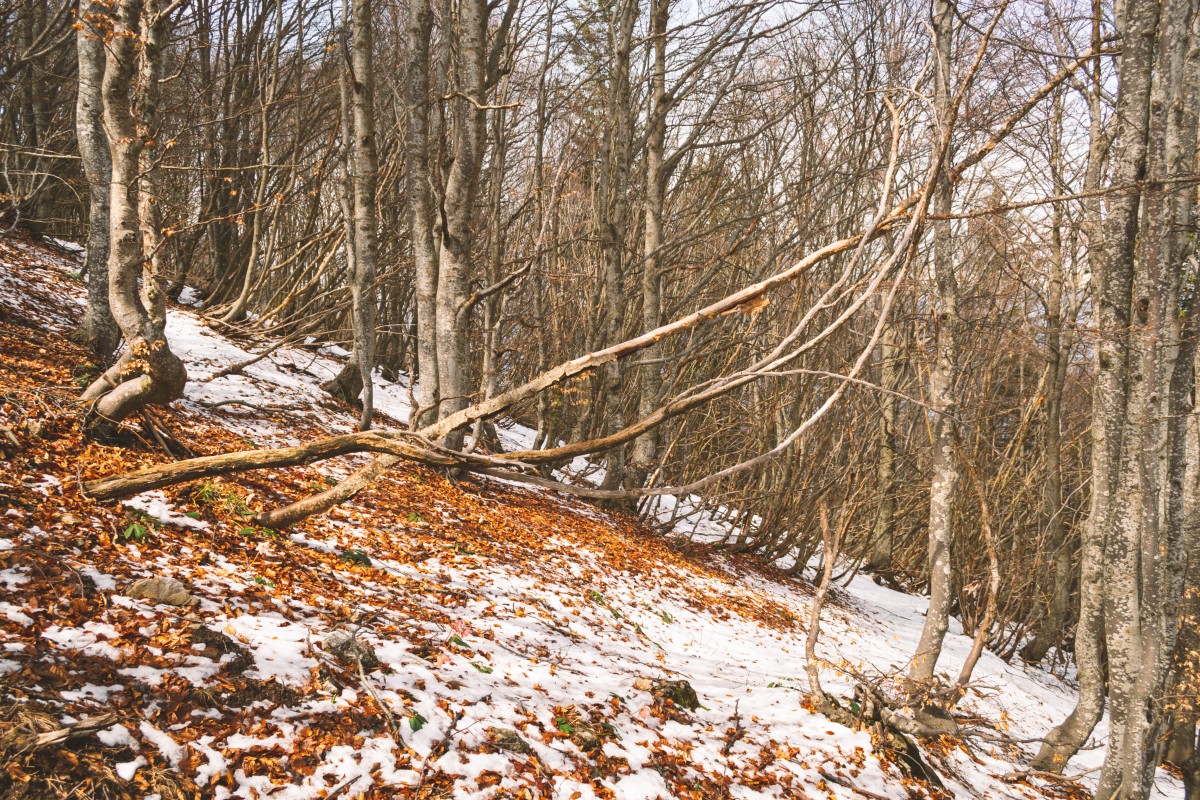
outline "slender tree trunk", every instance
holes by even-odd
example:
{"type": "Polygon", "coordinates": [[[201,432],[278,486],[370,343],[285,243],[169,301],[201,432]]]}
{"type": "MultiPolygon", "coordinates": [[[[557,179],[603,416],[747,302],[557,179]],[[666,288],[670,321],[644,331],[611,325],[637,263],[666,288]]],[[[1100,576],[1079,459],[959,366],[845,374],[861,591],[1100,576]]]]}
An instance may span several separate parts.
{"type": "MultiPolygon", "coordinates": [[[[453,158],[446,181],[437,287],[436,321],[438,352],[438,378],[441,416],[447,416],[470,406],[469,310],[467,306],[474,240],[473,227],[486,129],[486,92],[485,79],[488,11],[485,0],[462,0],[456,23],[456,96],[448,102],[455,110],[452,137],[453,158]]],[[[462,446],[464,432],[458,429],[447,436],[446,445],[455,450],[462,446]]]]}
{"type": "Polygon", "coordinates": [[[95,0],[81,0],[76,38],[79,76],[76,110],[76,133],[84,173],[89,189],[89,220],[85,266],[88,296],[87,312],[73,335],[74,340],[87,347],[101,364],[108,365],[120,341],[121,333],[112,315],[108,300],[109,216],[109,198],[111,174],[111,158],[103,121],[102,85],[105,66],[103,30],[97,30],[95,24],[105,12],[95,7],[95,0]]]}
{"type": "Polygon", "coordinates": [[[259,122],[260,126],[259,177],[254,196],[254,207],[250,233],[250,250],[244,269],[241,289],[230,307],[221,317],[221,322],[237,322],[245,316],[253,289],[259,256],[260,244],[270,172],[268,165],[271,159],[270,141],[271,131],[269,116],[270,110],[275,100],[279,77],[279,50],[282,42],[283,16],[283,0],[276,0],[275,6],[276,26],[277,33],[272,44],[272,71],[265,93],[260,100],[259,122]]]}
{"type": "Polygon", "coordinates": [[[880,398],[878,437],[875,478],[879,498],[871,542],[871,551],[867,567],[869,571],[887,573],[891,571],[894,545],[895,497],[896,423],[898,411],[898,398],[895,393],[899,383],[899,348],[896,341],[897,327],[890,319],[880,343],[880,386],[885,392],[880,398]]]}
{"type": "MultiPolygon", "coordinates": [[[[1069,356],[1063,345],[1064,252],[1062,237],[1064,214],[1061,204],[1054,204],[1051,237],[1051,278],[1046,310],[1046,354],[1048,377],[1046,384],[1043,442],[1046,478],[1042,493],[1042,512],[1047,528],[1046,542],[1053,559],[1052,585],[1045,615],[1037,634],[1022,651],[1022,658],[1030,662],[1040,662],[1052,646],[1062,641],[1074,576],[1072,553],[1067,542],[1064,512],[1062,466],[1062,402],[1069,356]]],[[[1057,193],[1065,193],[1067,187],[1061,177],[1061,138],[1062,96],[1057,93],[1054,105],[1055,122],[1051,150],[1051,168],[1057,193]]]]}
{"type": "MultiPolygon", "coordinates": [[[[958,339],[958,290],[950,220],[934,220],[934,272],[938,295],[936,358],[930,380],[929,402],[933,410],[932,430],[933,468],[930,491],[928,566],[930,583],[930,603],[918,645],[908,675],[914,682],[932,681],[947,630],[953,591],[951,548],[953,502],[959,476],[954,445],[954,418],[957,413],[958,339]]],[[[954,10],[953,0],[937,0],[935,7],[935,105],[942,127],[949,120],[952,100],[951,88],[954,10]]],[[[948,167],[952,160],[947,147],[944,166],[934,191],[933,214],[949,214],[952,203],[952,189],[948,167]]],[[[943,128],[935,133],[934,153],[939,153],[941,140],[951,133],[943,128]]]]}
{"type": "MultiPolygon", "coordinates": [[[[539,74],[535,116],[533,181],[534,205],[534,228],[537,232],[537,250],[531,269],[530,283],[532,288],[536,330],[535,353],[535,373],[543,372],[549,365],[549,352],[550,322],[545,315],[545,271],[547,232],[547,206],[545,172],[545,157],[546,133],[549,126],[548,101],[548,81],[554,35],[555,4],[551,4],[547,10],[542,58],[539,74]]],[[[551,401],[548,393],[540,393],[537,399],[537,430],[533,450],[557,445],[555,427],[551,418],[551,401]]]]}
{"type": "MultiPolygon", "coordinates": [[[[661,324],[661,251],[664,241],[664,211],[666,191],[666,172],[664,168],[666,137],[666,118],[669,108],[666,86],[666,42],[671,0],[652,0],[650,11],[650,34],[653,58],[650,86],[651,101],[645,157],[645,179],[642,291],[642,330],[653,330],[661,324]]],[[[644,418],[662,403],[662,381],[661,348],[656,345],[645,352],[643,360],[652,362],[641,367],[638,403],[638,418],[644,418]]],[[[658,430],[635,439],[631,449],[629,486],[641,487],[656,464],[658,448],[658,430]]]]}
{"type": "MultiPolygon", "coordinates": [[[[609,34],[612,59],[607,88],[608,123],[605,127],[598,201],[598,222],[602,259],[603,309],[603,330],[606,343],[618,342],[623,338],[627,302],[625,288],[626,256],[626,238],[629,215],[628,191],[633,129],[633,116],[630,73],[634,26],[638,13],[636,0],[621,0],[614,8],[614,15],[609,22],[609,34]]],[[[624,426],[622,395],[625,368],[618,362],[611,362],[604,367],[602,375],[605,415],[603,425],[606,430],[617,430],[624,426]]],[[[619,488],[626,483],[627,447],[617,447],[607,455],[604,488],[619,488]]]]}
{"type": "Polygon", "coordinates": [[[352,309],[353,354],[343,373],[352,372],[353,376],[342,374],[333,380],[339,386],[351,385],[360,387],[362,407],[359,428],[364,431],[370,428],[373,414],[373,373],[375,362],[375,331],[378,300],[375,285],[378,250],[377,217],[377,188],[378,162],[375,135],[372,0],[350,0],[349,76],[350,80],[349,136],[347,166],[350,176],[353,252],[351,285],[352,309]]]}
{"type": "MultiPolygon", "coordinates": [[[[1079,613],[1075,636],[1074,653],[1080,688],[1076,706],[1064,721],[1049,732],[1032,764],[1037,769],[1060,772],[1085,743],[1103,714],[1105,703],[1105,666],[1103,660],[1103,576],[1104,540],[1117,479],[1116,474],[1121,420],[1124,413],[1125,356],[1121,339],[1126,328],[1127,304],[1121,304],[1122,291],[1128,297],[1129,286],[1120,284],[1113,286],[1103,266],[1104,247],[1100,198],[1094,197],[1084,201],[1084,222],[1090,243],[1091,287],[1097,335],[1091,430],[1091,488],[1088,519],[1082,531],[1080,558],[1079,613]]],[[[1085,186],[1099,188],[1106,150],[1102,102],[1103,85],[1099,60],[1093,61],[1089,89],[1090,141],[1085,186]]],[[[1096,48],[1101,40],[1100,3],[1093,3],[1092,44],[1096,48]]]]}
{"type": "Polygon", "coordinates": [[[430,124],[429,120],[430,86],[430,41],[433,23],[430,0],[411,0],[407,32],[407,65],[406,104],[408,128],[406,143],[406,177],[414,268],[417,327],[416,359],[418,375],[412,376],[416,381],[417,416],[411,421],[414,427],[423,427],[438,417],[440,400],[436,306],[439,267],[434,237],[434,213],[433,176],[430,163],[430,124]]]}
{"type": "Polygon", "coordinates": [[[352,152],[355,225],[355,267],[352,286],[355,354],[363,386],[360,430],[370,429],[373,412],[373,373],[375,362],[377,295],[375,286],[378,255],[377,199],[378,161],[375,135],[373,37],[373,15],[372,0],[353,0],[351,27],[351,67],[353,75],[352,114],[354,133],[352,152]]]}

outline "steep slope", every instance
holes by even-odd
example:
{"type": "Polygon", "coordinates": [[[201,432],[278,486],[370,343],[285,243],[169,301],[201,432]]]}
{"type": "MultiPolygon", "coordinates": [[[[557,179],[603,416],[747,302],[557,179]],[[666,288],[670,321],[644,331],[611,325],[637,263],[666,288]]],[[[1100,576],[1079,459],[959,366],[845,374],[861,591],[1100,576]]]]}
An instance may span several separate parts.
{"type": "MultiPolygon", "coordinates": [[[[81,309],[75,256],[11,237],[0,241],[0,581],[0,694],[7,709],[0,723],[0,797],[179,797],[750,798],[896,798],[938,796],[875,752],[871,732],[844,728],[811,711],[804,694],[803,638],[811,594],[807,585],[681,536],[662,538],[634,520],[554,495],[412,467],[399,470],[345,506],[281,534],[247,525],[245,512],[285,501],[342,477],[355,459],[183,486],[118,504],[96,504],[80,494],[78,481],[165,459],[151,427],[114,446],[84,441],[72,397],[89,375],[71,369],[87,359],[66,337],[81,309]]],[[[297,441],[352,427],[354,416],[318,388],[337,367],[337,352],[282,348],[236,375],[211,376],[254,355],[216,334],[185,308],[173,309],[168,334],[192,376],[185,399],[156,421],[198,454],[297,441]]],[[[986,732],[968,745],[926,741],[923,751],[953,797],[1078,797],[1103,755],[1092,748],[1071,765],[1084,783],[1024,774],[1033,739],[1070,708],[1072,691],[1055,677],[985,655],[963,712],[986,732]]],[[[847,694],[858,677],[899,673],[917,640],[924,601],[859,580],[836,594],[823,622],[822,655],[829,689],[847,694]]],[[[408,410],[405,386],[385,383],[377,392],[378,408],[402,423],[408,410]]],[[[943,667],[956,672],[970,645],[965,636],[951,635],[943,667]]],[[[1163,774],[1157,796],[1182,797],[1179,783],[1163,774]]],[[[503,434],[512,443],[530,433],[512,425],[503,434]]],[[[707,538],[722,533],[711,518],[701,523],[707,538]]]]}

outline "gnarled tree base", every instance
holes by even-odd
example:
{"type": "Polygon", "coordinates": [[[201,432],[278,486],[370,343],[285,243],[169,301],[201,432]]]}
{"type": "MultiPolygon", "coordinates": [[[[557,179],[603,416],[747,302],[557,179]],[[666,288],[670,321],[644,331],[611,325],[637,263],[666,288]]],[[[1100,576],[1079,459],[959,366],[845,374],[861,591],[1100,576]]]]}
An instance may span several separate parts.
{"type": "Polygon", "coordinates": [[[90,435],[104,435],[113,433],[117,425],[134,413],[150,405],[166,405],[182,396],[187,379],[186,369],[180,359],[171,352],[166,341],[161,339],[150,343],[143,339],[134,343],[117,362],[87,388],[80,399],[90,404],[85,421],[85,428],[90,435]]]}
{"type": "Polygon", "coordinates": [[[855,700],[859,708],[856,715],[827,696],[817,699],[816,706],[818,710],[833,721],[853,729],[859,726],[865,727],[870,733],[877,749],[884,750],[906,775],[938,789],[945,788],[938,774],[925,760],[919,748],[912,740],[911,735],[938,735],[935,731],[905,730],[895,714],[887,707],[880,694],[871,687],[860,684],[855,689],[855,700]]]}

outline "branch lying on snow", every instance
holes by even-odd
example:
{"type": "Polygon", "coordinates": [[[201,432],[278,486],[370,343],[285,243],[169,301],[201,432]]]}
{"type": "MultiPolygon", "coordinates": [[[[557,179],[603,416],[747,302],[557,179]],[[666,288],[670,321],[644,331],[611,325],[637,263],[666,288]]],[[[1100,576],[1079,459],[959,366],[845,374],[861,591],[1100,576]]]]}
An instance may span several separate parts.
{"type": "Polygon", "coordinates": [[[119,721],[119,715],[115,713],[107,713],[99,716],[82,719],[74,723],[57,728],[36,733],[25,734],[17,732],[6,743],[9,754],[33,751],[54,746],[69,740],[96,733],[109,727],[119,721]]]}
{"type": "MultiPolygon", "coordinates": [[[[102,499],[120,498],[192,480],[255,470],[303,465],[339,456],[364,452],[384,453],[396,458],[416,461],[435,466],[482,470],[496,466],[501,461],[496,457],[450,451],[428,440],[419,433],[380,430],[336,435],[309,444],[273,449],[256,449],[206,456],[144,468],[124,475],[84,482],[84,490],[88,495],[102,499]]],[[[509,459],[505,465],[526,466],[521,462],[509,459]]]]}
{"type": "MultiPolygon", "coordinates": [[[[810,254],[787,269],[729,295],[697,311],[638,336],[556,366],[524,384],[455,413],[416,432],[378,431],[334,436],[306,445],[269,450],[253,450],[192,459],[84,483],[85,493],[101,499],[112,499],[199,478],[260,469],[294,466],[358,452],[373,452],[381,455],[332,488],[255,518],[255,523],[279,530],[349,499],[404,459],[435,466],[459,468],[590,497],[635,497],[646,493],[675,494],[696,486],[613,492],[572,486],[514,470],[600,452],[625,443],[689,409],[732,390],[787,362],[830,333],[828,329],[790,353],[679,398],[612,436],[544,451],[530,451],[493,457],[452,452],[433,443],[449,433],[502,413],[514,405],[569,379],[648,348],[663,339],[692,329],[704,322],[748,306],[775,287],[793,281],[827,259],[852,250],[861,255],[865,246],[907,219],[905,239],[852,308],[859,308],[878,286],[884,275],[911,256],[911,245],[924,217],[930,189],[940,170],[939,158],[922,188],[883,213],[888,196],[881,198],[881,212],[867,230],[831,243],[810,254]]],[[[1060,84],[1098,54],[1090,52],[1068,63],[1046,84],[1009,116],[985,143],[949,169],[955,179],[992,152],[1019,122],[1060,84]]],[[[777,449],[730,469],[737,470],[778,453],[777,449]]],[[[726,470],[702,480],[707,483],[730,472],[726,470]]],[[[797,438],[815,418],[792,434],[797,438]]],[[[849,381],[843,381],[836,395],[844,391],[849,381]]]]}

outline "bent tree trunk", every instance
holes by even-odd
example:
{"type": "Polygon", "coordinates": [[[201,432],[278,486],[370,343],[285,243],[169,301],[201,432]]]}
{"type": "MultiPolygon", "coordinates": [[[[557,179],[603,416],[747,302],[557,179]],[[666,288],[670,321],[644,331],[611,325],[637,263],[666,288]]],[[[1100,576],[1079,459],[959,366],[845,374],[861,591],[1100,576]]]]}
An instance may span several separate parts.
{"type": "MultiPolygon", "coordinates": [[[[1120,337],[1127,324],[1119,299],[1131,287],[1109,280],[1103,265],[1100,197],[1084,201],[1085,224],[1090,238],[1096,243],[1088,254],[1092,273],[1091,291],[1099,333],[1096,345],[1091,438],[1091,488],[1088,517],[1081,534],[1079,601],[1074,650],[1080,685],[1078,703],[1069,716],[1049,732],[1032,765],[1038,769],[1059,772],[1087,740],[1104,711],[1105,696],[1101,638],[1103,634],[1102,577],[1105,525],[1110,516],[1109,507],[1115,490],[1118,432],[1124,412],[1124,400],[1120,390],[1125,378],[1125,361],[1120,337]]],[[[1098,61],[1089,68],[1089,90],[1090,140],[1085,189],[1099,188],[1106,150],[1102,109],[1102,84],[1098,61]]],[[[1100,39],[1100,18],[1093,17],[1093,42],[1100,39]]]]}
{"type": "Polygon", "coordinates": [[[149,404],[164,405],[181,396],[187,377],[183,363],[172,353],[165,338],[162,315],[150,312],[142,297],[161,297],[153,271],[143,274],[143,265],[154,261],[144,250],[139,209],[139,189],[145,189],[152,176],[140,176],[139,164],[145,142],[155,135],[153,115],[155,88],[159,80],[161,47],[166,33],[166,19],[155,0],[122,0],[113,9],[113,35],[107,44],[102,88],[103,120],[109,142],[112,170],[110,189],[110,249],[108,263],[109,301],[113,315],[128,345],[119,360],[84,391],[81,399],[91,404],[88,425],[94,430],[111,427],[149,404]]]}

